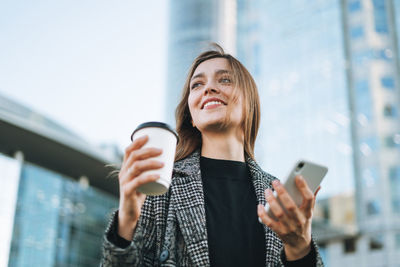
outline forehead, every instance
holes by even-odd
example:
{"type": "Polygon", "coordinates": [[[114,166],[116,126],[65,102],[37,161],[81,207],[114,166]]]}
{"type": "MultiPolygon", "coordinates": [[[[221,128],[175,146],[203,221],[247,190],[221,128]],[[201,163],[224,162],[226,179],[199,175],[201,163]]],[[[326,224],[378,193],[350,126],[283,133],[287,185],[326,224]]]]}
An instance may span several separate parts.
{"type": "Polygon", "coordinates": [[[198,65],[196,69],[193,74],[193,76],[194,76],[200,73],[205,73],[205,74],[209,73],[211,74],[215,72],[217,70],[226,70],[230,71],[231,69],[228,60],[224,58],[214,58],[205,61],[198,65]]]}

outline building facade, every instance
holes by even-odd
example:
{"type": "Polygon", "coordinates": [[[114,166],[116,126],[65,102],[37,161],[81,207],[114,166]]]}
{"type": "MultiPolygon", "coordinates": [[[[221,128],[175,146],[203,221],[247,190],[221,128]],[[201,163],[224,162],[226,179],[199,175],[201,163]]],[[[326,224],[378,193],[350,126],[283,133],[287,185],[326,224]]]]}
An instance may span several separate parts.
{"type": "MultiPolygon", "coordinates": [[[[261,101],[262,116],[260,132],[256,146],[256,157],[265,170],[283,179],[294,162],[301,157],[328,165],[329,172],[322,184],[321,198],[354,191],[356,231],[321,239],[327,266],[399,266],[400,250],[399,208],[400,190],[400,112],[399,62],[400,46],[400,0],[325,0],[257,1],[235,0],[235,21],[228,25],[235,26],[235,42],[233,54],[248,68],[258,84],[261,101]]],[[[201,12],[219,14],[215,9],[217,1],[210,1],[202,7],[201,12]]],[[[207,29],[210,34],[221,26],[218,22],[207,29]]],[[[172,40],[177,32],[170,31],[169,35],[172,40]]],[[[193,47],[185,45],[185,51],[193,47]]],[[[210,41],[219,41],[218,36],[210,41]]]]}
{"type": "Polygon", "coordinates": [[[284,1],[238,1],[238,9],[243,13],[238,17],[237,38],[238,58],[247,66],[258,84],[261,103],[261,125],[256,150],[256,156],[265,169],[283,180],[292,165],[299,159],[303,158],[329,166],[329,171],[322,185],[321,196],[332,195],[353,189],[353,166],[347,82],[345,67],[345,52],[343,43],[341,8],[337,0],[317,1],[291,1],[290,6],[284,1]]]}
{"type": "Polygon", "coordinates": [[[0,218],[2,227],[0,233],[2,240],[0,248],[0,266],[26,266],[95,266],[99,264],[104,231],[111,211],[118,207],[117,186],[114,179],[106,179],[110,170],[104,166],[111,163],[118,163],[121,159],[119,155],[107,156],[58,124],[27,108],[5,97],[0,96],[0,166],[2,174],[0,184],[3,191],[1,195],[0,218]]]}
{"type": "Polygon", "coordinates": [[[348,75],[349,93],[352,115],[352,130],[354,153],[356,184],[357,222],[361,235],[358,241],[358,254],[360,266],[399,266],[400,248],[398,241],[400,230],[400,171],[400,122],[399,117],[400,101],[398,40],[397,21],[400,14],[395,12],[396,1],[369,0],[357,1],[343,1],[344,29],[346,55],[349,62],[348,75]]]}

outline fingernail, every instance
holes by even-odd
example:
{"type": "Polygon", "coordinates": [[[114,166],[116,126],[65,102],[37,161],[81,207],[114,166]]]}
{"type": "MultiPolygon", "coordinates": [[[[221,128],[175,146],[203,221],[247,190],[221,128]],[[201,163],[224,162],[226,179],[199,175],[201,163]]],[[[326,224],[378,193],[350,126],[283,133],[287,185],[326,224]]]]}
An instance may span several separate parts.
{"type": "Polygon", "coordinates": [[[273,183],[274,187],[280,186],[281,185],[279,181],[280,180],[275,180],[271,183],[273,183]]]}
{"type": "Polygon", "coordinates": [[[268,201],[272,198],[273,194],[272,190],[271,189],[267,189],[266,196],[266,200],[268,201]]]}
{"type": "Polygon", "coordinates": [[[269,208],[269,203],[268,202],[264,205],[264,209],[267,213],[269,208]]]}
{"type": "Polygon", "coordinates": [[[260,217],[258,217],[258,219],[259,223],[263,224],[263,223],[260,217]]]}

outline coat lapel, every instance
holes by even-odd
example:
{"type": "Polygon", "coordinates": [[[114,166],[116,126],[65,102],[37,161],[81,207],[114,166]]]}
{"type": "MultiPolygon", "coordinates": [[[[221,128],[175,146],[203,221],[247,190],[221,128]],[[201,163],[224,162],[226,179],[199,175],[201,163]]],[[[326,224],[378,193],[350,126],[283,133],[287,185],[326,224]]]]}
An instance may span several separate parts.
{"type": "Polygon", "coordinates": [[[172,192],[171,196],[171,200],[176,209],[177,220],[187,248],[189,256],[194,266],[210,266],[209,259],[207,233],[204,196],[200,168],[200,152],[196,150],[193,154],[183,160],[176,163],[174,170],[174,175],[171,188],[172,192]]]}
{"type": "MultiPolygon", "coordinates": [[[[263,171],[254,160],[248,157],[246,159],[252,178],[253,183],[259,204],[265,205],[266,202],[264,193],[267,188],[272,188],[272,181],[277,178],[263,171]]],[[[277,237],[276,233],[271,230],[268,226],[264,225],[265,238],[266,246],[266,266],[275,266],[276,259],[280,257],[280,255],[282,244],[281,240],[277,237]]]]}
{"type": "Polygon", "coordinates": [[[276,179],[276,178],[263,171],[255,161],[251,158],[247,156],[246,158],[246,162],[250,170],[250,175],[251,173],[252,180],[257,198],[259,204],[261,204],[265,205],[266,202],[264,193],[267,188],[271,188],[272,186],[271,184],[272,180],[276,179]]]}

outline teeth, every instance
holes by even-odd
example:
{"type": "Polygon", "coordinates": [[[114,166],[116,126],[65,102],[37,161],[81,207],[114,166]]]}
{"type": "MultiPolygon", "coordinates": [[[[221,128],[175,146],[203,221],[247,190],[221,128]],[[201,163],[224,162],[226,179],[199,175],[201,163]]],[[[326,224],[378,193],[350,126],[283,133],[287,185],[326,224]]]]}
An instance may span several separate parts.
{"type": "Polygon", "coordinates": [[[210,105],[219,104],[224,104],[222,102],[218,101],[209,101],[211,102],[207,102],[204,106],[204,108],[210,105]]]}

